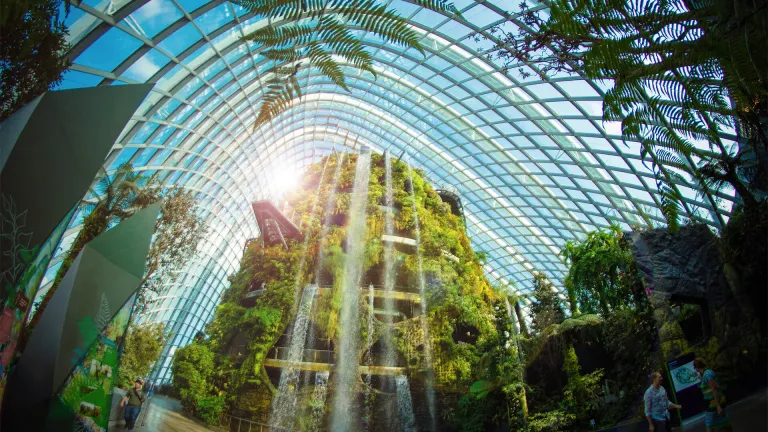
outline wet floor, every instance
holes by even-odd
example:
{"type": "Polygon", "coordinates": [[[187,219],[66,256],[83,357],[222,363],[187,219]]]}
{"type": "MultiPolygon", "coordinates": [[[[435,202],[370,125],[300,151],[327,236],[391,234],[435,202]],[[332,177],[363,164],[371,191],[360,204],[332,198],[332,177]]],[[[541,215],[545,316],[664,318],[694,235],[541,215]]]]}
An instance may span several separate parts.
{"type": "MultiPolygon", "coordinates": [[[[765,389],[755,394],[735,403],[727,408],[727,412],[735,432],[768,432],[768,394],[765,389]]],[[[706,428],[704,422],[703,416],[697,416],[696,418],[685,422],[684,432],[705,432],[706,428]]]]}
{"type": "MultiPolygon", "coordinates": [[[[185,416],[182,412],[182,408],[178,400],[167,398],[156,394],[144,407],[137,420],[134,430],[136,432],[209,432],[213,430],[185,416]]],[[[117,427],[110,427],[110,431],[125,431],[121,421],[117,427]]]]}

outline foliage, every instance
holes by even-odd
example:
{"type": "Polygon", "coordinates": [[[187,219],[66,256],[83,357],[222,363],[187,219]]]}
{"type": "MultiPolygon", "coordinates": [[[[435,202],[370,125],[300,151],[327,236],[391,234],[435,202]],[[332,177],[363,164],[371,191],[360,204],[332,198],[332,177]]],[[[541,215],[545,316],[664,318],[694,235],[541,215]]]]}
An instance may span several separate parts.
{"type": "Polygon", "coordinates": [[[725,275],[745,318],[754,315],[761,324],[763,334],[768,334],[766,308],[758,305],[765,305],[768,300],[766,296],[768,292],[764,287],[768,286],[768,266],[765,265],[768,260],[768,242],[764,241],[768,236],[768,202],[763,201],[756,210],[738,209],[732,213],[731,217],[722,232],[718,245],[723,258],[725,275]]]}
{"type": "Polygon", "coordinates": [[[550,339],[565,335],[572,339],[576,336],[568,333],[575,333],[588,327],[597,326],[603,322],[599,315],[591,314],[584,314],[578,313],[566,319],[562,323],[552,324],[540,332],[537,338],[533,339],[535,345],[530,349],[526,356],[527,365],[530,365],[539,358],[542,353],[552,354],[549,350],[550,339]]]}
{"type": "Polygon", "coordinates": [[[524,365],[518,347],[518,338],[515,334],[511,318],[505,308],[497,304],[494,309],[496,333],[479,347],[483,355],[473,368],[473,372],[477,380],[469,387],[468,391],[460,400],[454,420],[462,430],[486,430],[493,425],[504,424],[522,424],[527,415],[527,404],[523,376],[524,365]]]}
{"type": "Polygon", "coordinates": [[[145,271],[137,296],[135,314],[142,313],[153,295],[157,294],[162,286],[175,280],[180,269],[194,253],[199,241],[205,233],[202,219],[195,211],[196,200],[190,191],[179,188],[166,189],[158,185],[156,176],[147,177],[134,170],[130,162],[120,166],[113,175],[102,172],[90,194],[98,201],[84,204],[81,211],[85,216],[82,227],[56,274],[53,284],[41,301],[32,319],[25,330],[28,334],[33,330],[66,273],[80,252],[88,243],[110,228],[157,201],[163,201],[148,254],[145,271]]]}
{"type": "Polygon", "coordinates": [[[546,411],[531,415],[527,424],[527,430],[534,432],[555,432],[568,431],[572,430],[571,426],[577,419],[575,415],[559,408],[554,410],[546,411]]]}
{"type": "Polygon", "coordinates": [[[177,350],[175,354],[172,367],[173,377],[173,383],[180,393],[182,406],[187,410],[195,413],[201,400],[209,396],[211,388],[209,380],[214,369],[214,356],[212,351],[204,344],[193,343],[177,350]]]}
{"type": "Polygon", "coordinates": [[[637,290],[635,286],[637,279],[634,268],[634,262],[628,245],[619,227],[613,224],[607,229],[588,233],[586,239],[581,242],[568,241],[560,254],[570,263],[568,275],[566,279],[566,287],[569,291],[569,297],[577,298],[579,310],[586,313],[599,313],[606,318],[610,313],[638,302],[637,290]]]}
{"type": "Polygon", "coordinates": [[[655,322],[650,309],[639,310],[627,309],[616,311],[607,317],[602,328],[602,344],[613,360],[606,376],[617,383],[613,386],[628,396],[618,401],[620,407],[616,411],[617,417],[600,419],[605,423],[612,424],[618,422],[634,401],[631,396],[641,394],[647,381],[648,374],[654,366],[654,348],[657,336],[655,322]]]}
{"type": "Polygon", "coordinates": [[[462,431],[473,432],[480,432],[489,430],[489,425],[502,423],[506,420],[507,414],[505,407],[500,412],[500,407],[504,407],[506,403],[503,393],[497,392],[485,398],[478,399],[470,395],[466,395],[459,399],[455,417],[453,420],[462,431]]]}
{"type": "MultiPolygon", "coordinates": [[[[348,217],[357,156],[334,154],[308,166],[298,189],[288,197],[289,204],[296,212],[308,237],[305,250],[301,243],[288,239],[288,247],[262,245],[258,238],[247,245],[238,273],[230,278],[231,284],[206,331],[207,339],[195,343],[213,351],[214,373],[205,380],[210,386],[203,395],[222,394],[229,409],[242,410],[263,421],[275,390],[264,368],[265,357],[296,316],[296,290],[314,281],[323,288],[314,301],[311,317],[316,340],[327,340],[339,346],[339,316],[342,300],[348,217]],[[245,300],[246,292],[264,287],[263,295],[245,300]],[[339,170],[337,185],[333,180],[337,166],[339,170]]],[[[499,390],[481,400],[508,400],[512,415],[519,410],[521,364],[508,342],[512,339],[508,315],[492,305],[502,303],[502,294],[493,290],[485,278],[479,258],[472,250],[461,219],[454,216],[418,170],[411,171],[406,163],[392,160],[392,177],[397,235],[415,238],[414,218],[417,214],[420,222],[422,261],[426,284],[427,313],[394,324],[393,344],[407,363],[407,375],[417,383],[424,376],[424,327],[429,331],[437,392],[468,392],[473,382],[494,377],[518,376],[516,385],[504,379],[494,380],[499,390]],[[446,257],[443,251],[449,252],[459,260],[446,257]]],[[[384,230],[384,213],[379,207],[384,201],[384,158],[373,153],[366,216],[367,231],[362,285],[380,285],[385,251],[380,240],[384,230]]],[[[394,259],[398,286],[417,288],[419,263],[415,253],[395,250],[394,259]]],[[[367,340],[367,319],[370,313],[366,299],[361,299],[360,336],[367,340]]],[[[383,323],[375,316],[371,344],[381,341],[383,323]]],[[[361,344],[361,357],[367,344],[361,344]]]]}
{"type": "Polygon", "coordinates": [[[565,319],[565,315],[560,298],[557,296],[551,283],[543,273],[536,273],[534,276],[534,288],[533,295],[535,300],[529,305],[529,310],[533,329],[537,332],[541,332],[549,326],[553,324],[559,324],[565,319]]]}
{"type": "Polygon", "coordinates": [[[563,399],[566,409],[571,413],[575,415],[576,419],[583,421],[588,419],[596,405],[597,399],[601,396],[600,391],[600,381],[603,377],[604,371],[599,369],[589,374],[583,375],[580,372],[580,366],[573,346],[569,345],[564,348],[564,370],[568,378],[568,383],[563,390],[563,399]]]}
{"type": "Polygon", "coordinates": [[[140,186],[142,182],[153,183],[134,171],[130,163],[122,164],[111,176],[103,169],[91,193],[97,199],[96,203],[86,203],[81,210],[82,214],[86,214],[80,231],[72,244],[56,274],[54,281],[37,308],[33,317],[27,326],[27,331],[32,331],[42,315],[67,271],[86,244],[104,232],[113,225],[131,216],[135,211],[146,207],[158,198],[154,189],[145,189],[140,186]]]}
{"type": "Polygon", "coordinates": [[[539,74],[574,73],[613,84],[604,97],[603,120],[621,121],[624,138],[641,142],[641,157],[652,164],[661,198],[661,208],[672,230],[676,228],[678,215],[682,210],[693,213],[675,185],[693,183],[716,206],[715,193],[731,186],[749,209],[757,205],[756,195],[764,195],[768,187],[768,55],[762,47],[768,45],[768,10],[761,3],[738,0],[716,0],[692,3],[685,0],[628,2],[621,0],[558,0],[548,3],[547,14],[542,7],[530,7],[524,0],[519,17],[524,25],[509,33],[499,27],[491,32],[501,37],[487,55],[503,60],[508,67],[518,67],[526,75],[523,65],[536,66],[539,74]],[[733,129],[739,134],[739,145],[731,145],[725,139],[733,129]]]}
{"type": "Polygon", "coordinates": [[[147,377],[154,363],[158,359],[163,348],[168,341],[170,336],[162,323],[145,323],[140,325],[134,325],[129,328],[125,337],[125,341],[118,371],[117,385],[130,388],[137,377],[147,377]]]}
{"type": "Polygon", "coordinates": [[[209,396],[205,397],[201,397],[198,401],[195,413],[196,416],[208,424],[215,425],[219,424],[220,419],[225,409],[225,398],[222,396],[209,396]]]}
{"type": "MultiPolygon", "coordinates": [[[[252,13],[269,19],[269,23],[244,37],[263,46],[262,55],[274,65],[268,69],[267,88],[253,129],[269,122],[290,106],[293,100],[301,96],[301,90],[297,75],[301,69],[315,68],[333,83],[349,91],[343,67],[353,68],[376,76],[373,66],[373,58],[358,33],[352,30],[358,28],[389,43],[424,52],[419,42],[420,37],[396,11],[372,0],[339,0],[306,2],[293,0],[238,0],[240,4],[252,13]],[[334,56],[340,57],[345,63],[340,63],[334,56]]],[[[415,4],[449,15],[458,15],[456,8],[444,0],[416,0],[415,4]]]]}
{"type": "Polygon", "coordinates": [[[174,187],[162,196],[163,201],[159,218],[156,224],[155,231],[148,254],[146,267],[136,302],[137,309],[136,313],[141,313],[153,296],[159,294],[162,287],[172,283],[176,280],[180,270],[194,254],[199,242],[205,234],[202,218],[196,213],[195,208],[197,202],[192,192],[179,188],[174,187]]]}
{"type": "Polygon", "coordinates": [[[60,13],[61,0],[27,0],[23,1],[5,1],[0,4],[0,123],[38,96],[51,89],[61,82],[63,72],[70,66],[64,55],[69,47],[66,38],[68,32],[60,13]]]}

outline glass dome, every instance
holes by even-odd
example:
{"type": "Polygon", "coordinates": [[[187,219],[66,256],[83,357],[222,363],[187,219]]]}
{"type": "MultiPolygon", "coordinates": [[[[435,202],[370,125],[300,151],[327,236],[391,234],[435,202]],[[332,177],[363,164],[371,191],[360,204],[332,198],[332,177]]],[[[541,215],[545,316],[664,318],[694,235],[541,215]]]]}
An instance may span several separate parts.
{"type": "MultiPolygon", "coordinates": [[[[353,151],[363,145],[410,160],[437,189],[453,189],[462,199],[468,234],[475,250],[487,252],[486,270],[491,280],[522,293],[530,291],[533,272],[543,272],[560,288],[567,269],[559,253],[565,242],[614,223],[624,228],[663,224],[654,175],[640,157],[640,143],[623,141],[619,123],[602,121],[602,98],[607,84],[561,74],[544,80],[535,73],[524,79],[482,55],[492,42],[474,36],[500,24],[507,29],[520,24],[507,2],[462,0],[455,2],[463,17],[457,20],[400,0],[389,2],[421,34],[424,55],[360,33],[374,57],[377,77],[347,67],[349,92],[337,87],[313,69],[298,74],[305,95],[276,119],[255,131],[252,127],[266,83],[262,79],[268,64],[258,44],[242,40],[243,35],[267,23],[236,4],[219,0],[87,0],[74,2],[68,18],[71,67],[60,88],[152,82],[156,86],[119,137],[106,163],[109,171],[128,161],[144,173],[159,173],[162,181],[195,191],[209,233],[188,271],[164,295],[146,319],[170,323],[175,338],[166,350],[158,378],[165,379],[175,347],[185,345],[211,318],[229,275],[237,270],[245,241],[259,235],[249,203],[257,199],[281,197],[279,173],[298,172],[307,164],[332,151],[353,151]]],[[[678,180],[688,218],[719,227],[728,216],[733,198],[726,195],[713,197],[699,194],[694,186],[678,180]]],[[[77,232],[77,220],[68,231],[69,242],[77,232]]]]}

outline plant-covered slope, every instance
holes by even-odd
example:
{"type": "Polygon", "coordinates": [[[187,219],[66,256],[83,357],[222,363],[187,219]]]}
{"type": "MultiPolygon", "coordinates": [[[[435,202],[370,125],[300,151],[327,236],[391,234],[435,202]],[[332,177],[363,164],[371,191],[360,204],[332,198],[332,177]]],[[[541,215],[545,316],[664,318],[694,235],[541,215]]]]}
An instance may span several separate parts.
{"type": "MultiPolygon", "coordinates": [[[[193,343],[214,353],[216,375],[206,378],[211,387],[197,397],[224,394],[230,409],[266,422],[271,397],[276,391],[264,368],[264,358],[295,318],[300,288],[315,282],[323,288],[315,300],[311,318],[316,338],[338,343],[347,225],[357,156],[331,155],[307,168],[299,187],[288,199],[298,217],[293,220],[305,230],[306,243],[288,239],[288,251],[283,246],[264,247],[259,239],[248,244],[239,272],[232,277],[231,284],[206,332],[207,338],[193,343]],[[242,301],[248,291],[263,288],[266,292],[250,303],[242,301]],[[338,182],[334,182],[334,174],[340,162],[338,182]]],[[[478,377],[473,375],[487,347],[499,342],[493,307],[503,299],[490,285],[464,231],[463,222],[438,195],[417,169],[411,174],[406,163],[392,160],[392,174],[395,235],[415,239],[414,207],[419,219],[427,315],[417,314],[394,325],[394,344],[411,380],[417,382],[424,379],[424,344],[422,320],[426,319],[431,343],[437,393],[464,393],[478,377]]],[[[367,231],[362,285],[382,285],[384,252],[383,238],[385,221],[385,159],[379,155],[372,155],[366,218],[367,231]]],[[[419,292],[418,256],[414,250],[394,251],[397,290],[419,292]]],[[[367,321],[371,312],[365,296],[361,296],[360,341],[367,341],[367,321]]],[[[371,340],[375,345],[383,333],[384,323],[376,319],[371,340]]],[[[194,410],[199,402],[187,401],[188,408],[194,410]]],[[[177,381],[182,391],[186,382],[183,377],[177,381]]],[[[362,343],[360,354],[369,347],[362,343]]]]}

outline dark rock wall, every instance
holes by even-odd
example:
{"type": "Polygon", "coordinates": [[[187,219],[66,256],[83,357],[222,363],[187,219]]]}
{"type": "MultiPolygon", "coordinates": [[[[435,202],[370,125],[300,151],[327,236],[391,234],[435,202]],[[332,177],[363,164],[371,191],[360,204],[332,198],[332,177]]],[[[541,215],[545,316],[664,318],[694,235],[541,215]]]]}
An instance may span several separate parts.
{"type": "Polygon", "coordinates": [[[643,278],[646,288],[652,292],[660,292],[669,295],[671,299],[677,298],[683,300],[706,300],[709,309],[717,308],[723,305],[727,299],[729,290],[723,271],[723,264],[716,243],[716,238],[706,226],[702,225],[684,226],[673,234],[665,228],[641,232],[633,232],[629,234],[631,245],[637,268],[643,278]]]}

